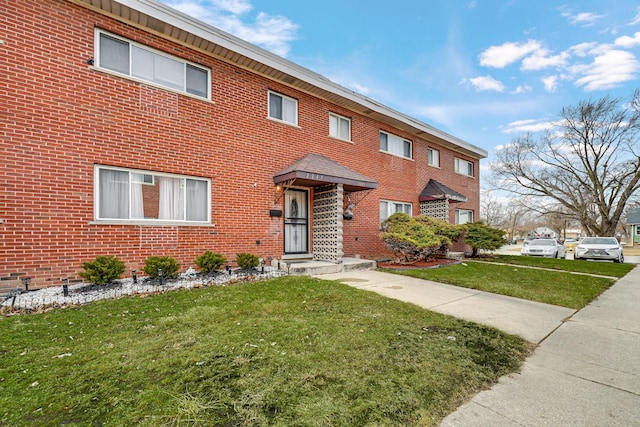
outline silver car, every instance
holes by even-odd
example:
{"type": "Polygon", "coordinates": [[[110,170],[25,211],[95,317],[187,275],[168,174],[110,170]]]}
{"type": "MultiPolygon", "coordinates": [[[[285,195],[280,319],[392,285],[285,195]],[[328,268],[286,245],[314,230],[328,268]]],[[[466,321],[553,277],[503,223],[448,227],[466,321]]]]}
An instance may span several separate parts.
{"type": "Polygon", "coordinates": [[[623,263],[624,261],[623,248],[615,237],[585,237],[575,248],[574,259],[578,260],[595,259],[612,260],[617,263],[623,263]]]}
{"type": "Polygon", "coordinates": [[[566,254],[565,247],[555,239],[543,238],[545,239],[532,239],[521,251],[521,255],[538,256],[552,258],[566,258],[566,254]]]}

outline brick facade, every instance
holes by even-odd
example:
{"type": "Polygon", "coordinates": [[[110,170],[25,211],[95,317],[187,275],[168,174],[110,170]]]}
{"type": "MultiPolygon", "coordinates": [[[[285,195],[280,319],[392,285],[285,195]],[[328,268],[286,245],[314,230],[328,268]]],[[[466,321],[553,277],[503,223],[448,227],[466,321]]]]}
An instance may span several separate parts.
{"type": "MultiPolygon", "coordinates": [[[[81,263],[102,255],[114,255],[126,262],[128,269],[140,269],[149,255],[174,255],[186,270],[205,249],[221,253],[231,260],[240,252],[250,252],[266,259],[280,259],[283,253],[283,218],[269,216],[270,209],[282,208],[282,199],[277,199],[272,176],[309,152],[321,154],[376,181],[379,186],[355,205],[353,220],[343,222],[344,256],[380,257],[387,255],[378,237],[379,199],[413,203],[413,213],[419,213],[418,195],[432,177],[467,197],[469,201],[452,207],[479,211],[479,159],[454,151],[391,126],[201,52],[193,50],[65,0],[0,0],[3,12],[0,51],[0,79],[2,160],[0,167],[0,280],[15,281],[20,277],[31,277],[34,285],[60,284],[61,278],[77,279],[81,263]],[[211,179],[211,225],[109,224],[94,221],[94,165],[106,165],[211,179]],[[110,74],[87,63],[94,55],[95,28],[99,28],[212,69],[212,97],[210,102],[110,74]],[[269,89],[298,100],[298,127],[267,119],[267,94],[269,89]],[[413,141],[413,161],[379,151],[380,129],[413,141]],[[351,119],[352,143],[328,137],[328,115],[331,111],[351,119]],[[454,173],[454,156],[474,163],[475,178],[454,173]],[[427,147],[439,149],[441,168],[427,167],[427,147]]],[[[158,197],[148,190],[144,197],[158,197]]],[[[455,221],[453,208],[448,219],[455,221]]]]}

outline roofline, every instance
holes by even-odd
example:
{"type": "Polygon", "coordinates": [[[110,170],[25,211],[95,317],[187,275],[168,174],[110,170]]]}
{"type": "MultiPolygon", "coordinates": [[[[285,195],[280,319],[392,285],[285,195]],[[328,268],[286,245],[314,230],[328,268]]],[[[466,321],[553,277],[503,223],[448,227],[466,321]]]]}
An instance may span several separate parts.
{"type": "MultiPolygon", "coordinates": [[[[478,159],[486,158],[488,154],[487,150],[482,149],[425,123],[393,109],[356,92],[333,82],[319,74],[219,29],[154,0],[66,0],[100,13],[118,18],[117,14],[106,9],[114,4],[119,4],[194,35],[221,47],[279,71],[328,92],[360,105],[367,109],[387,117],[391,125],[395,126],[394,121],[414,129],[413,134],[418,137],[422,134],[427,134],[445,145],[478,159]]],[[[171,37],[157,31],[143,24],[135,25],[171,39],[171,37]]],[[[121,20],[130,21],[121,16],[121,20]]]]}

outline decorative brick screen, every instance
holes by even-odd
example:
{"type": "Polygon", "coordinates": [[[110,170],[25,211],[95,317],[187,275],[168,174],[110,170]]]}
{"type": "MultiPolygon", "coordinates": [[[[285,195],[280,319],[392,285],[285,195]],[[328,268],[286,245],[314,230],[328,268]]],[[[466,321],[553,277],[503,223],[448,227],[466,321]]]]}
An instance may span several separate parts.
{"type": "Polygon", "coordinates": [[[442,200],[426,201],[420,202],[420,214],[449,222],[449,203],[447,199],[442,200]]]}
{"type": "Polygon", "coordinates": [[[343,252],[343,220],[342,216],[343,194],[343,188],[342,184],[337,184],[314,189],[313,199],[313,260],[326,261],[337,263],[342,262],[343,252]]]}

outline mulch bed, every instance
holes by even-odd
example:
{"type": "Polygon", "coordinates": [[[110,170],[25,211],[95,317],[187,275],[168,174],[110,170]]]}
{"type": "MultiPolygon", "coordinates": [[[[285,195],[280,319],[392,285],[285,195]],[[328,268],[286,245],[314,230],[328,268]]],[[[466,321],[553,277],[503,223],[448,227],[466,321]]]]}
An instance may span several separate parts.
{"type": "Polygon", "coordinates": [[[386,262],[378,262],[377,267],[381,269],[399,270],[416,269],[438,268],[441,267],[455,264],[459,264],[461,261],[453,259],[435,258],[427,261],[420,261],[412,263],[386,262]]]}

